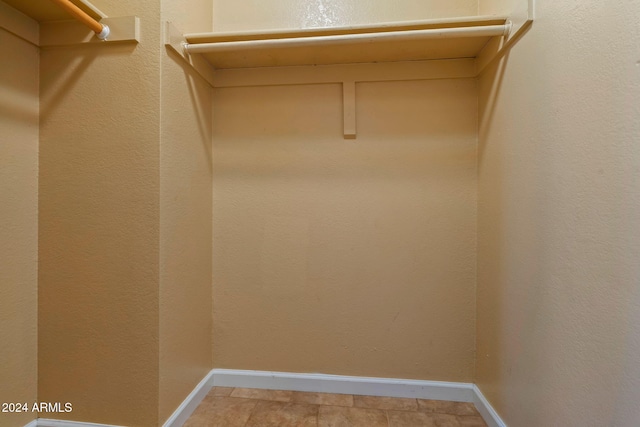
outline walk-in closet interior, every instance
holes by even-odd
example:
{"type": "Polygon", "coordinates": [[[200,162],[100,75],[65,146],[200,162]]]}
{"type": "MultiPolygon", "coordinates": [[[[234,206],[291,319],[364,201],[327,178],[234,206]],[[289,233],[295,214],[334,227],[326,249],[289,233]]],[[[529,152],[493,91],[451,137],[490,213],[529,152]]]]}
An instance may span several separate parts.
{"type": "MultiPolygon", "coordinates": [[[[628,0],[243,0],[0,0],[0,405],[0,427],[181,427],[213,387],[265,389],[370,396],[467,402],[488,427],[637,427],[640,423],[640,49],[640,2],[628,0]]],[[[465,426],[461,417],[418,425],[465,426]]],[[[385,425],[395,425],[388,411],[385,425]]]]}

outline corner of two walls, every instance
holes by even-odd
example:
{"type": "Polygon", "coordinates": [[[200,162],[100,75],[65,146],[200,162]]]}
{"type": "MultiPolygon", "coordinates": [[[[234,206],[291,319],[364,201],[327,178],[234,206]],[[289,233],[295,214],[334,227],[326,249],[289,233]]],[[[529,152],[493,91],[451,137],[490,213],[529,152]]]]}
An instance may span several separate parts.
{"type": "MultiPolygon", "coordinates": [[[[39,116],[38,48],[26,41],[0,28],[0,53],[4,62],[0,69],[0,347],[0,402],[34,402],[37,397],[37,268],[38,226],[38,158],[39,116]]],[[[29,413],[0,413],[0,427],[8,427],[27,424],[34,417],[29,413]]]]}
{"type": "MultiPolygon", "coordinates": [[[[163,423],[212,368],[212,115],[212,88],[179,57],[163,46],[161,54],[160,205],[160,383],[159,422],[163,423]]],[[[170,21],[185,32],[203,32],[211,30],[211,0],[162,1],[162,22],[170,21]]]]}

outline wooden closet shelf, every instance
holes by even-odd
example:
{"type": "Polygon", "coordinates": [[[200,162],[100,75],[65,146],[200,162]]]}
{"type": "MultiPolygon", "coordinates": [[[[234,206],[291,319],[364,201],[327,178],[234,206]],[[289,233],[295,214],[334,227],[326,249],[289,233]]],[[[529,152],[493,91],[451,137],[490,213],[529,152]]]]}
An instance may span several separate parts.
{"type": "Polygon", "coordinates": [[[184,35],[183,51],[187,54],[201,54],[215,69],[293,66],[410,61],[445,59],[475,58],[492,38],[509,35],[510,26],[506,18],[493,16],[438,20],[390,23],[379,25],[240,33],[201,33],[184,35]]]}

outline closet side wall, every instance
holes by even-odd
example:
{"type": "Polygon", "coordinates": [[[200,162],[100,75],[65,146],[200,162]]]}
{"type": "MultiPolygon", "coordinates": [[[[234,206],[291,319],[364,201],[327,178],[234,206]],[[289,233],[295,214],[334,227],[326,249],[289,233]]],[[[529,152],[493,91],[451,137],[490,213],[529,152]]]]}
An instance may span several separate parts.
{"type": "Polygon", "coordinates": [[[214,266],[214,367],[468,382],[473,380],[475,313],[476,161],[477,92],[475,80],[437,80],[356,84],[358,139],[343,139],[342,88],[339,84],[232,88],[214,90],[214,178],[213,182],[214,266]]]}
{"type": "MultiPolygon", "coordinates": [[[[195,72],[170,50],[161,50],[161,120],[160,151],[160,399],[160,423],[164,422],[212,368],[211,342],[212,336],[212,160],[211,156],[212,122],[212,89],[195,72]]],[[[176,27],[193,32],[210,31],[211,15],[211,0],[196,0],[182,1],[168,0],[162,2],[162,21],[171,21],[176,27]]]]}
{"type": "MultiPolygon", "coordinates": [[[[576,425],[634,427],[640,419],[640,285],[640,103],[640,3],[632,1],[614,2],[537,0],[537,18],[532,28],[510,51],[506,60],[490,69],[480,80],[480,133],[479,160],[477,384],[509,426],[527,427],[576,425]]],[[[486,13],[508,6],[505,2],[485,0],[486,13]]]]}
{"type": "Polygon", "coordinates": [[[160,84],[160,3],[139,0],[110,0],[105,8],[111,16],[139,16],[141,20],[141,42],[137,44],[95,44],[56,49],[46,49],[41,52],[40,236],[39,319],[39,400],[47,402],[70,402],[74,411],[67,413],[48,413],[47,417],[116,425],[149,427],[158,425],[159,349],[159,200],[160,84]]]}
{"type": "MultiPolygon", "coordinates": [[[[37,398],[37,258],[38,226],[37,219],[38,201],[38,119],[39,56],[37,47],[0,28],[0,53],[3,63],[0,69],[0,402],[28,402],[30,406],[37,398]]],[[[24,425],[36,417],[30,413],[13,414],[0,412],[0,427],[12,427],[24,425]]]]}
{"type": "Polygon", "coordinates": [[[385,0],[274,0],[266,2],[261,0],[233,1],[226,0],[213,0],[213,31],[245,31],[271,29],[345,26],[354,25],[362,25],[394,21],[406,21],[476,15],[478,10],[478,0],[397,0],[392,2],[385,0]]]}

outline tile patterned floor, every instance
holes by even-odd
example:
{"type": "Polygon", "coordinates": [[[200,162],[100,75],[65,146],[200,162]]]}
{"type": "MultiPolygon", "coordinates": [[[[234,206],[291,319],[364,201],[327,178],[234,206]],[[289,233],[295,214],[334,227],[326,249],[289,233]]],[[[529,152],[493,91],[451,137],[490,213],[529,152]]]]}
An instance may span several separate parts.
{"type": "Polygon", "coordinates": [[[472,403],[468,403],[415,399],[349,395],[238,388],[214,387],[186,422],[183,427],[429,427],[487,427],[472,403]]]}

